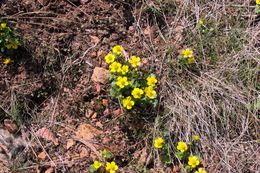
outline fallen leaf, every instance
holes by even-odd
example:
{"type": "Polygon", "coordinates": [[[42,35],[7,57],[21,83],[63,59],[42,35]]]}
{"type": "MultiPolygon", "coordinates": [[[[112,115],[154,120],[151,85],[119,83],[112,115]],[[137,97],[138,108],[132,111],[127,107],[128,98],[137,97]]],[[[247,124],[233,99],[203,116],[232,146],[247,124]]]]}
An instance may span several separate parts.
{"type": "Polygon", "coordinates": [[[81,147],[80,149],[80,153],[79,154],[80,158],[87,157],[89,157],[90,153],[91,152],[84,147],[81,147]]]}
{"type": "Polygon", "coordinates": [[[97,83],[106,84],[108,82],[109,76],[109,72],[108,70],[101,67],[95,67],[91,78],[92,81],[97,83]]]}
{"type": "Polygon", "coordinates": [[[100,42],[100,39],[96,36],[90,36],[91,40],[92,43],[96,44],[100,42]]]}
{"type": "Polygon", "coordinates": [[[113,113],[112,113],[114,117],[118,117],[123,114],[123,110],[120,108],[118,109],[113,111],[113,113]]]}
{"type": "Polygon", "coordinates": [[[46,154],[45,152],[42,152],[38,154],[38,158],[42,161],[44,161],[45,160],[47,155],[46,154]]]}
{"type": "Polygon", "coordinates": [[[17,132],[18,128],[15,122],[9,119],[5,119],[4,121],[4,125],[5,129],[9,131],[10,133],[14,133],[17,132]]]}
{"type": "Polygon", "coordinates": [[[84,124],[80,124],[77,129],[75,133],[76,137],[77,138],[82,139],[86,141],[90,140],[97,136],[101,134],[101,131],[97,129],[96,128],[89,124],[83,123],[84,124]]]}
{"type": "Polygon", "coordinates": [[[52,167],[48,168],[45,172],[46,173],[52,173],[54,171],[52,167]]]}
{"type": "Polygon", "coordinates": [[[72,139],[68,139],[66,146],[66,148],[67,150],[73,146],[76,142],[72,139]]]}
{"type": "Polygon", "coordinates": [[[42,138],[48,141],[52,141],[55,145],[58,145],[58,140],[55,136],[51,130],[45,127],[44,127],[40,129],[36,132],[36,134],[37,136],[42,138]]]}

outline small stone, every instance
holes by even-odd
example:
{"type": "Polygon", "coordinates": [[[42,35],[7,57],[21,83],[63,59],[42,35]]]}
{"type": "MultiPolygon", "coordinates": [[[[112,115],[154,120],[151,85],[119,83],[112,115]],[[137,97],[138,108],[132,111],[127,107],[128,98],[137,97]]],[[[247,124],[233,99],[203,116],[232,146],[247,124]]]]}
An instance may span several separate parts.
{"type": "Polygon", "coordinates": [[[91,79],[92,81],[97,83],[106,84],[108,82],[109,76],[109,71],[101,67],[95,67],[95,68],[92,75],[91,79]]]}
{"type": "Polygon", "coordinates": [[[82,123],[84,124],[80,124],[75,133],[76,134],[76,138],[82,139],[88,141],[101,134],[101,131],[97,129],[91,125],[90,124],[82,123]]]}

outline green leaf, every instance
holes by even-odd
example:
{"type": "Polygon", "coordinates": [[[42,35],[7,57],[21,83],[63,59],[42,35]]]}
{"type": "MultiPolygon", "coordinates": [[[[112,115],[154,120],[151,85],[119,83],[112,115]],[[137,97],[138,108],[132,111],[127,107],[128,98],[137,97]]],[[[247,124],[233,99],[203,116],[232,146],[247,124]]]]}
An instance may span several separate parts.
{"type": "Polygon", "coordinates": [[[166,164],[172,164],[171,156],[168,154],[164,154],[162,157],[162,161],[166,164]]]}
{"type": "Polygon", "coordinates": [[[186,165],[185,168],[186,171],[188,172],[192,171],[192,167],[191,167],[188,165],[186,165]]]}
{"type": "Polygon", "coordinates": [[[157,99],[154,99],[152,103],[153,107],[156,108],[158,106],[159,102],[157,99]]]}
{"type": "Polygon", "coordinates": [[[97,172],[96,171],[96,169],[93,164],[89,166],[91,167],[89,168],[90,172],[91,173],[97,172]]]}
{"type": "Polygon", "coordinates": [[[112,154],[108,151],[105,149],[101,151],[101,153],[105,160],[108,160],[112,158],[112,154]]]}
{"type": "Polygon", "coordinates": [[[184,154],[178,151],[178,152],[175,153],[175,155],[179,160],[183,160],[184,154]]]}

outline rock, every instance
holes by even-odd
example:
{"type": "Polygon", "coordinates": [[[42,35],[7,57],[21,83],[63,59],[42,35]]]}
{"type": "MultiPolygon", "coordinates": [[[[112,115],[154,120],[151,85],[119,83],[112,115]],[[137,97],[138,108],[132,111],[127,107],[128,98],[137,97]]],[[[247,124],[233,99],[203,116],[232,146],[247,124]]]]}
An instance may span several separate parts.
{"type": "Polygon", "coordinates": [[[95,67],[95,68],[92,75],[91,79],[92,81],[97,83],[106,84],[108,82],[109,76],[109,71],[101,67],[95,67]]]}
{"type": "Polygon", "coordinates": [[[68,139],[66,146],[66,148],[67,150],[73,146],[76,142],[72,139],[68,139]]]}
{"type": "Polygon", "coordinates": [[[76,137],[77,138],[82,139],[86,141],[88,141],[101,134],[101,131],[97,129],[91,125],[90,124],[82,123],[84,124],[80,124],[77,129],[75,133],[76,137]]]}

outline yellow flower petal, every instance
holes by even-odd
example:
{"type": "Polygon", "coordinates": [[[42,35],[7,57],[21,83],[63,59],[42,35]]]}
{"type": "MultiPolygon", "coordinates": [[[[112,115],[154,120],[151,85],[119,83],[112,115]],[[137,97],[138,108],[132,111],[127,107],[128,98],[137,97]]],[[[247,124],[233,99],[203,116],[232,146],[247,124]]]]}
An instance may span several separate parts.
{"type": "Polygon", "coordinates": [[[137,99],[141,98],[144,93],[144,91],[142,89],[138,88],[134,88],[131,93],[133,97],[137,99]]]}
{"type": "Polygon", "coordinates": [[[124,50],[122,46],[121,45],[117,45],[112,48],[112,52],[115,54],[120,55],[122,54],[124,50]]]}
{"type": "Polygon", "coordinates": [[[186,143],[182,141],[180,141],[179,143],[178,141],[177,148],[181,153],[182,153],[186,151],[187,149],[188,151],[188,147],[186,143]]]}
{"type": "Polygon", "coordinates": [[[141,65],[141,61],[140,57],[135,56],[131,56],[130,60],[129,61],[129,62],[132,66],[133,67],[135,68],[140,66],[141,65]]]}
{"type": "Polygon", "coordinates": [[[131,96],[126,97],[125,99],[123,99],[122,103],[123,101],[123,107],[125,107],[127,109],[132,109],[132,107],[133,107],[135,103],[132,99],[131,96]]]}
{"type": "Polygon", "coordinates": [[[159,137],[157,137],[154,141],[154,147],[158,149],[164,148],[163,147],[165,143],[165,140],[163,138],[159,137]]]}
{"type": "Polygon", "coordinates": [[[112,54],[107,54],[105,57],[106,64],[107,62],[109,64],[114,62],[115,58],[116,57],[112,54]]]}
{"type": "Polygon", "coordinates": [[[191,156],[193,155],[189,156],[188,161],[188,165],[192,167],[193,168],[197,167],[200,163],[199,160],[200,159],[196,156],[191,156]]]}

